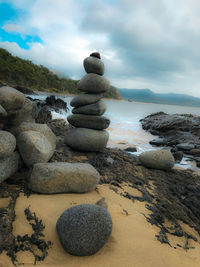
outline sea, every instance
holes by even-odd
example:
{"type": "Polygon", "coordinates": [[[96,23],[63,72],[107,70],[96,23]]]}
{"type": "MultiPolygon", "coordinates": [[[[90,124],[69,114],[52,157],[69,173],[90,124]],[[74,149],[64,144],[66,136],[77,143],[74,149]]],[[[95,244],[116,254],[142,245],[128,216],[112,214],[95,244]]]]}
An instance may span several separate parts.
{"type": "MultiPolygon", "coordinates": [[[[172,105],[157,104],[151,103],[133,102],[135,101],[130,102],[126,100],[104,100],[106,105],[107,109],[103,115],[108,117],[111,121],[108,131],[110,136],[107,146],[110,147],[115,147],[123,149],[130,147],[136,146],[137,152],[131,153],[138,155],[144,151],[161,149],[164,147],[158,147],[150,145],[149,142],[159,136],[153,135],[142,129],[141,125],[140,120],[153,113],[160,112],[164,112],[170,114],[186,114],[200,115],[200,107],[192,107],[172,105]]],[[[69,109],[67,112],[63,111],[59,113],[52,111],[53,119],[61,118],[67,120],[67,116],[71,114],[72,107],[70,106],[70,102],[73,97],[71,96],[58,96],[66,102],[69,109]]],[[[191,169],[200,170],[196,166],[195,162],[186,157],[184,157],[180,163],[174,166],[179,167],[186,169],[191,169]]],[[[30,97],[43,100],[48,96],[46,95],[35,95],[30,97]]]]}

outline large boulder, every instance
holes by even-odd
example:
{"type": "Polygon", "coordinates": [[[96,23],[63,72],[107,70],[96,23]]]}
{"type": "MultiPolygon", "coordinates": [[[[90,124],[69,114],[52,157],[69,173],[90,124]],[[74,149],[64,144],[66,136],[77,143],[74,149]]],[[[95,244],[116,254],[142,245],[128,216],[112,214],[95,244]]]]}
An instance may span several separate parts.
{"type": "Polygon", "coordinates": [[[102,150],[106,146],[109,136],[108,132],[107,132],[103,130],[102,131],[84,128],[74,128],[69,130],[66,134],[65,139],[65,143],[72,148],[76,150],[83,151],[98,151],[102,150]]]}
{"type": "Polygon", "coordinates": [[[112,229],[112,219],[108,211],[104,208],[98,205],[90,204],[84,204],[80,205],[74,206],[64,211],[58,220],[56,226],[59,238],[62,245],[65,250],[69,253],[76,256],[89,256],[94,254],[100,250],[104,246],[108,239],[111,233],[112,229]]]}
{"type": "Polygon", "coordinates": [[[0,182],[2,182],[6,179],[10,177],[12,175],[17,171],[19,167],[20,157],[18,152],[13,152],[12,154],[5,158],[0,158],[0,182]]]}
{"type": "Polygon", "coordinates": [[[30,177],[28,187],[32,190],[36,192],[43,193],[66,193],[70,192],[75,193],[84,193],[89,191],[94,190],[100,178],[99,174],[93,166],[87,163],[74,163],[58,162],[53,163],[38,163],[34,165],[32,173],[30,177]]]}
{"type": "Polygon", "coordinates": [[[14,135],[13,135],[9,132],[0,130],[0,158],[4,158],[10,156],[14,151],[16,147],[16,139],[14,135]]]}
{"type": "Polygon", "coordinates": [[[71,100],[70,105],[73,107],[77,107],[86,105],[95,103],[100,100],[103,96],[102,94],[81,94],[83,95],[79,95],[75,97],[71,100]]]}
{"type": "Polygon", "coordinates": [[[173,156],[171,152],[167,150],[154,150],[150,151],[147,151],[140,154],[139,159],[142,164],[143,165],[149,168],[165,170],[170,170],[174,165],[175,161],[173,156]]]}
{"type": "Polygon", "coordinates": [[[2,86],[4,87],[0,87],[0,105],[7,111],[19,109],[21,109],[25,101],[25,97],[22,93],[11,87],[7,86],[2,86]]]}
{"type": "Polygon", "coordinates": [[[53,150],[55,150],[56,146],[56,137],[52,131],[47,125],[48,124],[43,124],[27,122],[23,122],[17,127],[12,128],[11,130],[16,137],[21,133],[27,131],[35,131],[39,132],[45,136],[52,146],[53,150]]]}
{"type": "Polygon", "coordinates": [[[78,90],[88,93],[98,94],[101,93],[105,92],[110,88],[110,84],[109,80],[97,74],[92,73],[88,73],[90,74],[85,75],[79,82],[77,86],[78,90]]]}
{"type": "Polygon", "coordinates": [[[33,131],[24,131],[18,136],[17,141],[17,145],[19,149],[20,154],[25,164],[29,167],[30,167],[36,163],[45,163],[49,161],[49,160],[52,156],[54,152],[54,149],[53,149],[51,144],[45,136],[39,132],[33,131]]]}
{"type": "Polygon", "coordinates": [[[104,73],[104,63],[99,59],[96,57],[90,56],[86,58],[85,57],[83,64],[86,72],[89,73],[95,73],[101,75],[105,74],[104,73]]]}
{"type": "Polygon", "coordinates": [[[93,115],[98,115],[96,116],[104,115],[102,114],[106,111],[106,107],[103,101],[101,100],[97,102],[96,103],[82,106],[81,107],[73,108],[72,113],[75,114],[80,114],[93,115]]]}
{"type": "Polygon", "coordinates": [[[107,117],[102,116],[86,115],[78,114],[74,114],[67,117],[68,122],[75,127],[89,128],[92,129],[101,130],[105,129],[109,127],[110,121],[107,117]]]}

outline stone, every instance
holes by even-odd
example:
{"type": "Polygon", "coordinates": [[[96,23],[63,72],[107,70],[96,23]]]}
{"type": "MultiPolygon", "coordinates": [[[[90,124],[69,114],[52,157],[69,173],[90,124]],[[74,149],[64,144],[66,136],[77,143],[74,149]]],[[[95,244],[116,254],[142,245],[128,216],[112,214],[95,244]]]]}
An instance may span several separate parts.
{"type": "Polygon", "coordinates": [[[0,130],[0,158],[5,158],[11,155],[14,151],[16,147],[16,139],[14,135],[13,135],[9,132],[0,130]]]}
{"type": "Polygon", "coordinates": [[[40,193],[83,193],[88,192],[94,190],[100,179],[100,176],[96,169],[91,165],[87,163],[74,163],[58,162],[53,163],[38,163],[33,166],[33,170],[30,177],[28,187],[33,191],[40,193]]]}
{"type": "Polygon", "coordinates": [[[92,56],[88,56],[90,57],[85,58],[83,64],[86,72],[89,73],[95,73],[99,75],[103,75],[104,73],[104,64],[99,58],[92,56]]]}
{"type": "Polygon", "coordinates": [[[0,182],[2,182],[6,179],[13,175],[18,169],[19,167],[20,157],[18,152],[13,152],[13,153],[8,156],[9,157],[4,158],[0,158],[0,182]]]}
{"type": "Polygon", "coordinates": [[[137,148],[135,147],[128,147],[124,149],[124,151],[131,152],[137,152],[137,148]]]}
{"type": "Polygon", "coordinates": [[[108,79],[105,78],[97,74],[92,73],[88,73],[90,74],[87,74],[78,82],[77,89],[84,92],[89,93],[97,94],[105,92],[110,88],[110,84],[108,80],[108,79]]]}
{"type": "Polygon", "coordinates": [[[48,124],[43,124],[27,122],[23,122],[17,127],[11,129],[11,131],[16,137],[21,133],[27,131],[34,131],[39,132],[45,136],[50,143],[54,151],[56,147],[56,137],[52,131],[47,125],[48,124]]]}
{"type": "Polygon", "coordinates": [[[176,152],[172,153],[174,158],[176,162],[181,162],[181,161],[183,157],[183,152],[181,151],[176,152]]]}
{"type": "Polygon", "coordinates": [[[53,149],[51,144],[45,136],[39,132],[33,131],[23,131],[17,138],[17,145],[21,156],[24,162],[27,166],[27,167],[31,167],[36,163],[45,163],[49,161],[49,160],[52,156],[54,152],[54,149],[53,149]]]}
{"type": "Polygon", "coordinates": [[[94,52],[90,54],[90,56],[95,57],[101,59],[100,53],[98,52],[94,52]]]}
{"type": "Polygon", "coordinates": [[[71,100],[70,105],[73,107],[77,107],[86,105],[95,103],[100,100],[103,96],[102,94],[81,94],[83,95],[79,95],[75,97],[71,100]]]}
{"type": "Polygon", "coordinates": [[[67,117],[68,122],[75,127],[88,128],[92,129],[101,130],[105,129],[109,127],[110,121],[107,117],[102,116],[86,115],[79,114],[75,114],[67,117]]]}
{"type": "Polygon", "coordinates": [[[17,85],[13,87],[15,88],[15,89],[24,94],[29,95],[39,95],[37,93],[30,89],[22,86],[17,85]]]}
{"type": "MultiPolygon", "coordinates": [[[[189,150],[191,151],[187,151],[187,154],[194,155],[200,155],[200,149],[195,148],[193,149],[189,150]]],[[[181,151],[180,150],[180,152],[181,152],[181,151]]]]}
{"type": "Polygon", "coordinates": [[[84,128],[74,128],[67,131],[65,138],[65,144],[66,144],[72,148],[81,151],[98,151],[102,150],[106,146],[109,136],[108,132],[104,130],[101,131],[97,130],[90,129],[84,128]]]}
{"type": "Polygon", "coordinates": [[[11,87],[7,86],[2,86],[4,87],[0,87],[0,105],[7,111],[19,109],[21,109],[25,101],[25,97],[22,93],[11,87]]]}
{"type": "Polygon", "coordinates": [[[37,117],[38,113],[38,111],[36,103],[33,102],[26,98],[24,104],[21,109],[10,111],[8,113],[8,125],[14,126],[19,125],[23,122],[34,122],[37,117]]]}
{"type": "Polygon", "coordinates": [[[190,150],[195,148],[195,145],[194,144],[184,143],[180,143],[182,144],[178,144],[176,147],[180,150],[190,150]]]}
{"type": "Polygon", "coordinates": [[[81,106],[82,107],[73,108],[72,111],[73,114],[78,114],[95,115],[99,115],[97,116],[103,115],[106,110],[106,107],[103,101],[101,100],[93,104],[81,106]]]}
{"type": "Polygon", "coordinates": [[[60,217],[57,222],[56,227],[60,241],[63,247],[66,251],[72,255],[79,256],[89,256],[94,254],[100,250],[105,244],[109,238],[112,230],[112,219],[109,213],[105,208],[98,205],[92,204],[84,204],[80,205],[74,206],[64,211],[60,217]]]}
{"type": "Polygon", "coordinates": [[[167,142],[166,139],[162,138],[158,138],[151,140],[149,143],[152,145],[161,146],[166,145],[167,142]]]}
{"type": "Polygon", "coordinates": [[[0,120],[2,120],[3,118],[3,120],[7,117],[7,113],[5,109],[0,105],[0,120]]]}
{"type": "Polygon", "coordinates": [[[140,154],[139,159],[142,164],[143,165],[149,168],[165,170],[171,170],[174,165],[175,161],[173,156],[171,152],[167,150],[154,150],[150,151],[147,151],[140,154]]]}

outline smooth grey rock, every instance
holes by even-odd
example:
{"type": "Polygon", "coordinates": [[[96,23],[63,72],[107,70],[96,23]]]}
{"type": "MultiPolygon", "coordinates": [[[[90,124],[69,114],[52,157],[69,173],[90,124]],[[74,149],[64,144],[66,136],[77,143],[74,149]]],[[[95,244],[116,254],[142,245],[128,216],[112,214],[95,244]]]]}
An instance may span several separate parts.
{"type": "Polygon", "coordinates": [[[14,135],[13,135],[9,132],[0,130],[0,158],[4,158],[10,156],[14,151],[16,147],[16,139],[14,135]]]}
{"type": "Polygon", "coordinates": [[[195,148],[195,145],[194,144],[184,143],[180,143],[182,144],[178,144],[176,147],[180,150],[190,150],[195,148]]]}
{"type": "Polygon", "coordinates": [[[90,74],[85,75],[79,82],[77,86],[78,90],[88,93],[92,93],[97,94],[105,92],[110,88],[110,84],[108,80],[108,79],[105,78],[97,74],[92,73],[88,73],[90,74]]]}
{"type": "Polygon", "coordinates": [[[104,63],[99,59],[96,57],[90,56],[86,58],[85,57],[83,64],[86,72],[89,73],[95,73],[101,75],[105,74],[104,73],[104,63]]]}
{"type": "Polygon", "coordinates": [[[22,107],[25,101],[25,97],[22,93],[11,87],[7,86],[2,86],[4,87],[0,87],[0,105],[7,111],[23,108],[22,107]]]}
{"type": "Polygon", "coordinates": [[[36,103],[35,103],[30,100],[26,98],[24,104],[21,109],[16,110],[8,112],[8,118],[7,116],[8,121],[8,125],[14,126],[19,125],[23,122],[34,122],[37,117],[38,113],[38,111],[36,103]]]}
{"type": "Polygon", "coordinates": [[[79,114],[75,114],[67,117],[68,122],[75,127],[88,128],[92,129],[101,130],[105,129],[109,127],[110,121],[107,117],[102,116],[86,115],[79,114]]]}
{"type": "Polygon", "coordinates": [[[2,182],[6,179],[10,177],[12,175],[18,170],[19,166],[20,157],[18,152],[13,152],[11,155],[5,158],[0,158],[0,182],[2,182]]]}
{"type": "Polygon", "coordinates": [[[105,208],[98,205],[92,204],[84,204],[80,205],[74,206],[64,211],[58,220],[56,226],[59,238],[62,245],[65,250],[69,253],[73,255],[80,256],[87,256],[92,255],[99,251],[105,244],[110,236],[112,229],[112,219],[109,213],[105,208]]]}
{"type": "Polygon", "coordinates": [[[100,100],[103,96],[102,94],[81,94],[83,95],[79,95],[75,97],[71,100],[70,105],[73,107],[77,107],[81,106],[95,103],[100,100]]]}
{"type": "Polygon", "coordinates": [[[175,161],[173,156],[171,152],[167,150],[153,150],[151,151],[147,151],[140,154],[139,159],[142,164],[143,165],[150,168],[157,169],[166,170],[170,170],[174,165],[175,161]]]}
{"type": "Polygon", "coordinates": [[[17,145],[19,149],[20,154],[25,164],[29,167],[30,167],[36,163],[45,163],[49,161],[49,160],[52,156],[54,152],[54,149],[53,149],[51,144],[45,136],[39,132],[33,131],[24,131],[18,136],[17,141],[17,145]]]}
{"type": "Polygon", "coordinates": [[[67,192],[76,193],[83,193],[88,192],[95,189],[96,186],[99,182],[100,176],[96,169],[91,165],[87,163],[74,163],[58,162],[53,163],[38,163],[34,165],[32,173],[30,177],[28,187],[32,190],[36,192],[43,193],[69,193],[67,192]]]}
{"type": "Polygon", "coordinates": [[[3,119],[5,119],[7,117],[7,113],[5,109],[0,105],[0,120],[3,119]]]}
{"type": "Polygon", "coordinates": [[[69,130],[66,134],[65,139],[65,144],[76,150],[83,151],[98,151],[102,150],[106,145],[109,137],[109,133],[104,130],[100,131],[101,130],[96,130],[84,128],[74,128],[69,130]]]}
{"type": "Polygon", "coordinates": [[[83,106],[75,108],[72,109],[72,113],[74,114],[78,114],[95,115],[99,115],[97,116],[103,115],[106,110],[106,106],[102,100],[99,101],[93,104],[83,106]]]}
{"type": "Polygon", "coordinates": [[[152,145],[161,146],[166,144],[167,142],[167,140],[163,138],[158,138],[151,140],[149,143],[152,145]]]}
{"type": "Polygon", "coordinates": [[[11,131],[16,137],[21,133],[25,131],[35,131],[39,132],[44,135],[51,144],[54,151],[56,147],[56,137],[52,131],[47,125],[47,124],[34,123],[28,122],[23,122],[17,127],[15,127],[11,128],[11,131]]]}

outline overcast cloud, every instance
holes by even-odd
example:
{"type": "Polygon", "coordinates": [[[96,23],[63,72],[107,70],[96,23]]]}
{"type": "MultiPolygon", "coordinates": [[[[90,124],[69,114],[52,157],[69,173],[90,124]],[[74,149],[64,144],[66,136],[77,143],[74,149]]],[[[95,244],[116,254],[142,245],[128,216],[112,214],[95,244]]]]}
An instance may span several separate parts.
{"type": "Polygon", "coordinates": [[[94,51],[99,51],[106,66],[106,75],[114,86],[121,88],[149,88],[156,92],[166,93],[171,92],[191,94],[200,97],[200,18],[200,1],[194,0],[121,0],[117,1],[113,0],[56,0],[14,0],[6,1],[0,0],[0,3],[5,2],[10,3],[20,13],[17,19],[6,21],[2,27],[3,30],[11,34],[19,34],[23,37],[29,35],[38,36],[41,41],[28,43],[30,49],[25,49],[16,42],[2,41],[0,37],[0,46],[5,48],[17,56],[30,59],[37,64],[42,64],[52,69],[57,70],[72,78],[79,79],[84,75],[82,64],[84,58],[94,51]]]}

